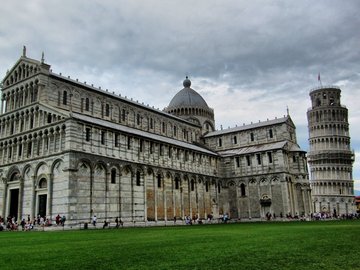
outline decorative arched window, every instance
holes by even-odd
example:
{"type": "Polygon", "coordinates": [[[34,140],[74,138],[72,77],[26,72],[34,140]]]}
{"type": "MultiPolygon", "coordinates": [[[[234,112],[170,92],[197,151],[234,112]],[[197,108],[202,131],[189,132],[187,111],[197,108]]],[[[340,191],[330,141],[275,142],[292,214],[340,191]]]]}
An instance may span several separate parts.
{"type": "Polygon", "coordinates": [[[15,181],[19,181],[20,179],[20,173],[18,172],[16,172],[12,174],[9,181],[11,182],[15,181]]]}
{"type": "Polygon", "coordinates": [[[38,188],[40,189],[44,189],[47,188],[47,180],[44,178],[42,178],[39,182],[38,188]]]}

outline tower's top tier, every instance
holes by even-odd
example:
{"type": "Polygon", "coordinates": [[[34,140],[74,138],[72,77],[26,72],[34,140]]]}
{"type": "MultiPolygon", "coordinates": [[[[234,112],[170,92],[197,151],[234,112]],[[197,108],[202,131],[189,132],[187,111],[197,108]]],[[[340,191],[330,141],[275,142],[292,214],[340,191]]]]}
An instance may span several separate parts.
{"type": "Polygon", "coordinates": [[[341,91],[339,87],[335,86],[323,86],[311,90],[310,93],[311,100],[312,104],[312,108],[330,106],[340,106],[341,104],[341,91]]]}

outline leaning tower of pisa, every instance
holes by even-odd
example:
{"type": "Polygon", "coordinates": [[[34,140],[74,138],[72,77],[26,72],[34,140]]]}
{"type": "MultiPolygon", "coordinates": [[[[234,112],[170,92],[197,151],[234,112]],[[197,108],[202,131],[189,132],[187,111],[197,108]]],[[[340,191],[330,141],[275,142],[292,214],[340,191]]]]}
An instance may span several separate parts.
{"type": "Polygon", "coordinates": [[[335,86],[328,86],[314,89],[310,91],[311,103],[311,107],[307,112],[309,135],[309,141],[310,147],[308,155],[308,159],[311,175],[312,196],[314,211],[336,215],[349,214],[353,212],[354,184],[352,173],[352,165],[354,161],[354,154],[350,147],[350,141],[348,117],[348,110],[345,106],[341,105],[341,89],[335,86]]]}

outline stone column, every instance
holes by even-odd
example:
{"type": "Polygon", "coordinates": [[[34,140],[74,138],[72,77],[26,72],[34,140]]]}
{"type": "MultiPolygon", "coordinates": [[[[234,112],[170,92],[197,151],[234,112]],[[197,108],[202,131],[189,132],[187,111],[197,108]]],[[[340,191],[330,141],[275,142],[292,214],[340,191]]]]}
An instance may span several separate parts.
{"type": "Polygon", "coordinates": [[[118,185],[118,213],[120,220],[122,217],[122,205],[121,198],[122,200],[121,191],[122,191],[121,186],[121,179],[122,175],[121,170],[122,172],[122,168],[120,165],[119,171],[119,175],[118,180],[119,178],[118,185]]]}
{"type": "Polygon", "coordinates": [[[2,217],[6,218],[6,209],[9,207],[6,204],[6,200],[8,191],[7,184],[7,178],[2,176],[1,174],[1,180],[3,184],[3,202],[2,217]]]}
{"type": "Polygon", "coordinates": [[[306,215],[308,213],[307,204],[305,197],[305,192],[307,191],[303,189],[305,188],[301,188],[302,199],[304,207],[304,214],[306,215]]]}
{"type": "Polygon", "coordinates": [[[147,191],[147,182],[146,184],[147,176],[146,178],[147,172],[147,166],[144,166],[143,169],[143,180],[144,182],[143,187],[144,193],[143,191],[143,196],[144,204],[143,202],[144,208],[144,222],[147,222],[147,201],[146,197],[147,191]]]}
{"type": "Polygon", "coordinates": [[[48,173],[50,174],[47,174],[48,182],[48,189],[47,206],[47,211],[50,221],[52,218],[53,212],[52,214],[53,206],[53,178],[54,178],[52,173],[48,173]]]}
{"type": "Polygon", "coordinates": [[[154,195],[154,205],[155,209],[154,210],[154,214],[155,222],[159,221],[158,220],[157,212],[158,206],[158,182],[157,184],[158,179],[156,175],[155,176],[155,172],[153,175],[153,179],[154,195]]]}
{"type": "Polygon", "coordinates": [[[165,174],[163,181],[163,202],[164,212],[163,210],[164,214],[164,220],[166,223],[167,219],[167,211],[166,196],[166,182],[165,180],[166,176],[165,174]]]}
{"type": "Polygon", "coordinates": [[[36,186],[36,177],[34,174],[32,177],[32,182],[31,199],[32,197],[31,202],[31,213],[32,217],[30,218],[34,218],[36,215],[36,190],[35,192],[36,186]]]}

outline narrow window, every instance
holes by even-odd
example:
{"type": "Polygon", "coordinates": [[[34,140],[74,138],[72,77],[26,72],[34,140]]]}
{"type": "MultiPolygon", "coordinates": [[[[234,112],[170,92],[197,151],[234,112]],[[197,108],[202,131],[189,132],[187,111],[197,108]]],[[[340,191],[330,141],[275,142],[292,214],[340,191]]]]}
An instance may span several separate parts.
{"type": "MultiPolygon", "coordinates": [[[[32,148],[32,142],[29,142],[28,144],[27,153],[27,157],[30,157],[31,156],[32,148]]],[[[10,147],[10,158],[11,156],[11,151],[12,147],[10,147]]]]}
{"type": "Polygon", "coordinates": [[[237,137],[235,135],[233,138],[233,143],[236,144],[237,144],[237,137]]]}
{"type": "Polygon", "coordinates": [[[32,115],[30,118],[30,128],[31,130],[34,126],[34,119],[32,115]]]}
{"type": "Polygon", "coordinates": [[[63,105],[67,105],[67,91],[63,91],[63,105]]]}
{"type": "Polygon", "coordinates": [[[272,157],[272,153],[270,152],[267,153],[268,157],[268,162],[271,163],[272,163],[272,159],[273,161],[272,157]]]}
{"type": "Polygon", "coordinates": [[[106,132],[105,131],[101,131],[101,144],[104,145],[105,143],[106,132]]]}
{"type": "Polygon", "coordinates": [[[85,109],[86,111],[90,111],[90,103],[89,98],[86,98],[85,103],[85,109]]]}
{"type": "Polygon", "coordinates": [[[162,122],[162,132],[165,133],[166,131],[166,127],[165,122],[162,122]]]}
{"type": "Polygon", "coordinates": [[[111,172],[111,183],[114,184],[116,183],[116,169],[112,169],[111,172]]]}
{"type": "Polygon", "coordinates": [[[91,129],[90,128],[86,128],[85,133],[85,137],[86,141],[90,141],[91,139],[91,129]]]}
{"type": "Polygon", "coordinates": [[[256,154],[257,160],[258,165],[261,165],[261,155],[260,154],[256,154]]]}
{"type": "Polygon", "coordinates": [[[180,181],[177,177],[175,180],[175,189],[178,190],[180,186],[180,181]]]}
{"type": "Polygon", "coordinates": [[[10,134],[11,136],[14,132],[14,123],[12,120],[10,127],[10,134]]]}
{"type": "Polygon", "coordinates": [[[157,187],[160,188],[162,187],[161,179],[161,175],[159,173],[157,176],[157,187]]]}
{"type": "Polygon", "coordinates": [[[243,182],[240,186],[241,194],[241,196],[244,196],[242,197],[246,196],[245,184],[243,182]]]}
{"type": "Polygon", "coordinates": [[[240,167],[240,158],[239,157],[235,157],[236,163],[236,167],[240,167]]]}
{"type": "Polygon", "coordinates": [[[131,138],[132,137],[128,136],[127,143],[127,148],[130,149],[131,149],[131,138]]]}
{"type": "Polygon", "coordinates": [[[154,127],[154,123],[153,118],[150,118],[150,129],[153,129],[154,127]]]}
{"type": "Polygon", "coordinates": [[[141,123],[141,119],[140,114],[137,114],[137,125],[140,125],[141,123]]]}
{"type": "MultiPolygon", "coordinates": [[[[12,156],[12,147],[11,143],[8,147],[8,158],[11,158],[12,156]]],[[[27,157],[29,157],[30,156],[29,151],[28,152],[27,157]]],[[[29,150],[29,144],[28,146],[28,150],[29,150]]],[[[30,152],[31,154],[31,149],[30,152]]]]}
{"type": "Polygon", "coordinates": [[[150,150],[149,148],[150,154],[154,154],[153,153],[154,144],[151,140],[150,145],[150,150]]]}
{"type": "Polygon", "coordinates": [[[172,156],[172,150],[170,146],[168,148],[168,157],[171,158],[172,156]]]}
{"type": "Polygon", "coordinates": [[[293,160],[294,164],[296,161],[296,157],[297,156],[293,155],[293,160]]]}
{"type": "Polygon", "coordinates": [[[110,105],[108,104],[106,104],[105,109],[105,116],[109,117],[110,115],[110,105]]]}
{"type": "MultiPolygon", "coordinates": [[[[58,101],[58,106],[60,106],[61,102],[61,93],[59,90],[58,95],[58,100],[57,103],[58,101]]],[[[25,100],[27,100],[27,94],[25,94],[25,100]]]]}
{"type": "Polygon", "coordinates": [[[175,125],[173,128],[173,133],[176,138],[177,135],[177,128],[175,125]]]}
{"type": "Polygon", "coordinates": [[[144,145],[143,139],[140,139],[139,142],[139,148],[140,152],[143,152],[143,143],[144,145]]]}
{"type": "Polygon", "coordinates": [[[250,133],[250,137],[251,141],[254,141],[254,133],[250,133]]]}
{"type": "Polygon", "coordinates": [[[47,123],[51,123],[52,117],[51,113],[50,115],[49,113],[47,116],[47,123]]]}
{"type": "Polygon", "coordinates": [[[209,182],[206,182],[205,187],[207,193],[209,190],[209,182]]]}
{"type": "Polygon", "coordinates": [[[190,183],[191,187],[191,191],[194,191],[195,187],[195,184],[193,178],[191,181],[191,185],[190,183]]]}
{"type": "Polygon", "coordinates": [[[139,186],[141,185],[141,175],[139,171],[137,171],[136,176],[136,185],[139,186]]]}
{"type": "Polygon", "coordinates": [[[122,109],[122,121],[124,122],[126,119],[126,113],[125,109],[122,109]]]}
{"type": "Polygon", "coordinates": [[[18,156],[21,157],[22,153],[22,146],[21,142],[20,142],[18,150],[18,156]]]}
{"type": "Polygon", "coordinates": [[[251,165],[251,161],[250,156],[246,156],[247,166],[250,166],[251,165]]]}
{"type": "Polygon", "coordinates": [[[218,146],[221,147],[222,147],[222,138],[219,138],[218,141],[218,146]]]}
{"type": "Polygon", "coordinates": [[[269,137],[272,138],[273,138],[273,130],[271,128],[269,131],[269,137]]]}
{"type": "Polygon", "coordinates": [[[160,147],[159,153],[160,151],[160,156],[163,156],[163,146],[161,143],[159,147],[160,147]]]}
{"type": "Polygon", "coordinates": [[[115,147],[119,147],[119,134],[116,133],[114,137],[114,143],[115,147]]]}
{"type": "Polygon", "coordinates": [[[221,186],[219,182],[217,188],[218,186],[218,193],[222,192],[221,191],[221,186]]]}

